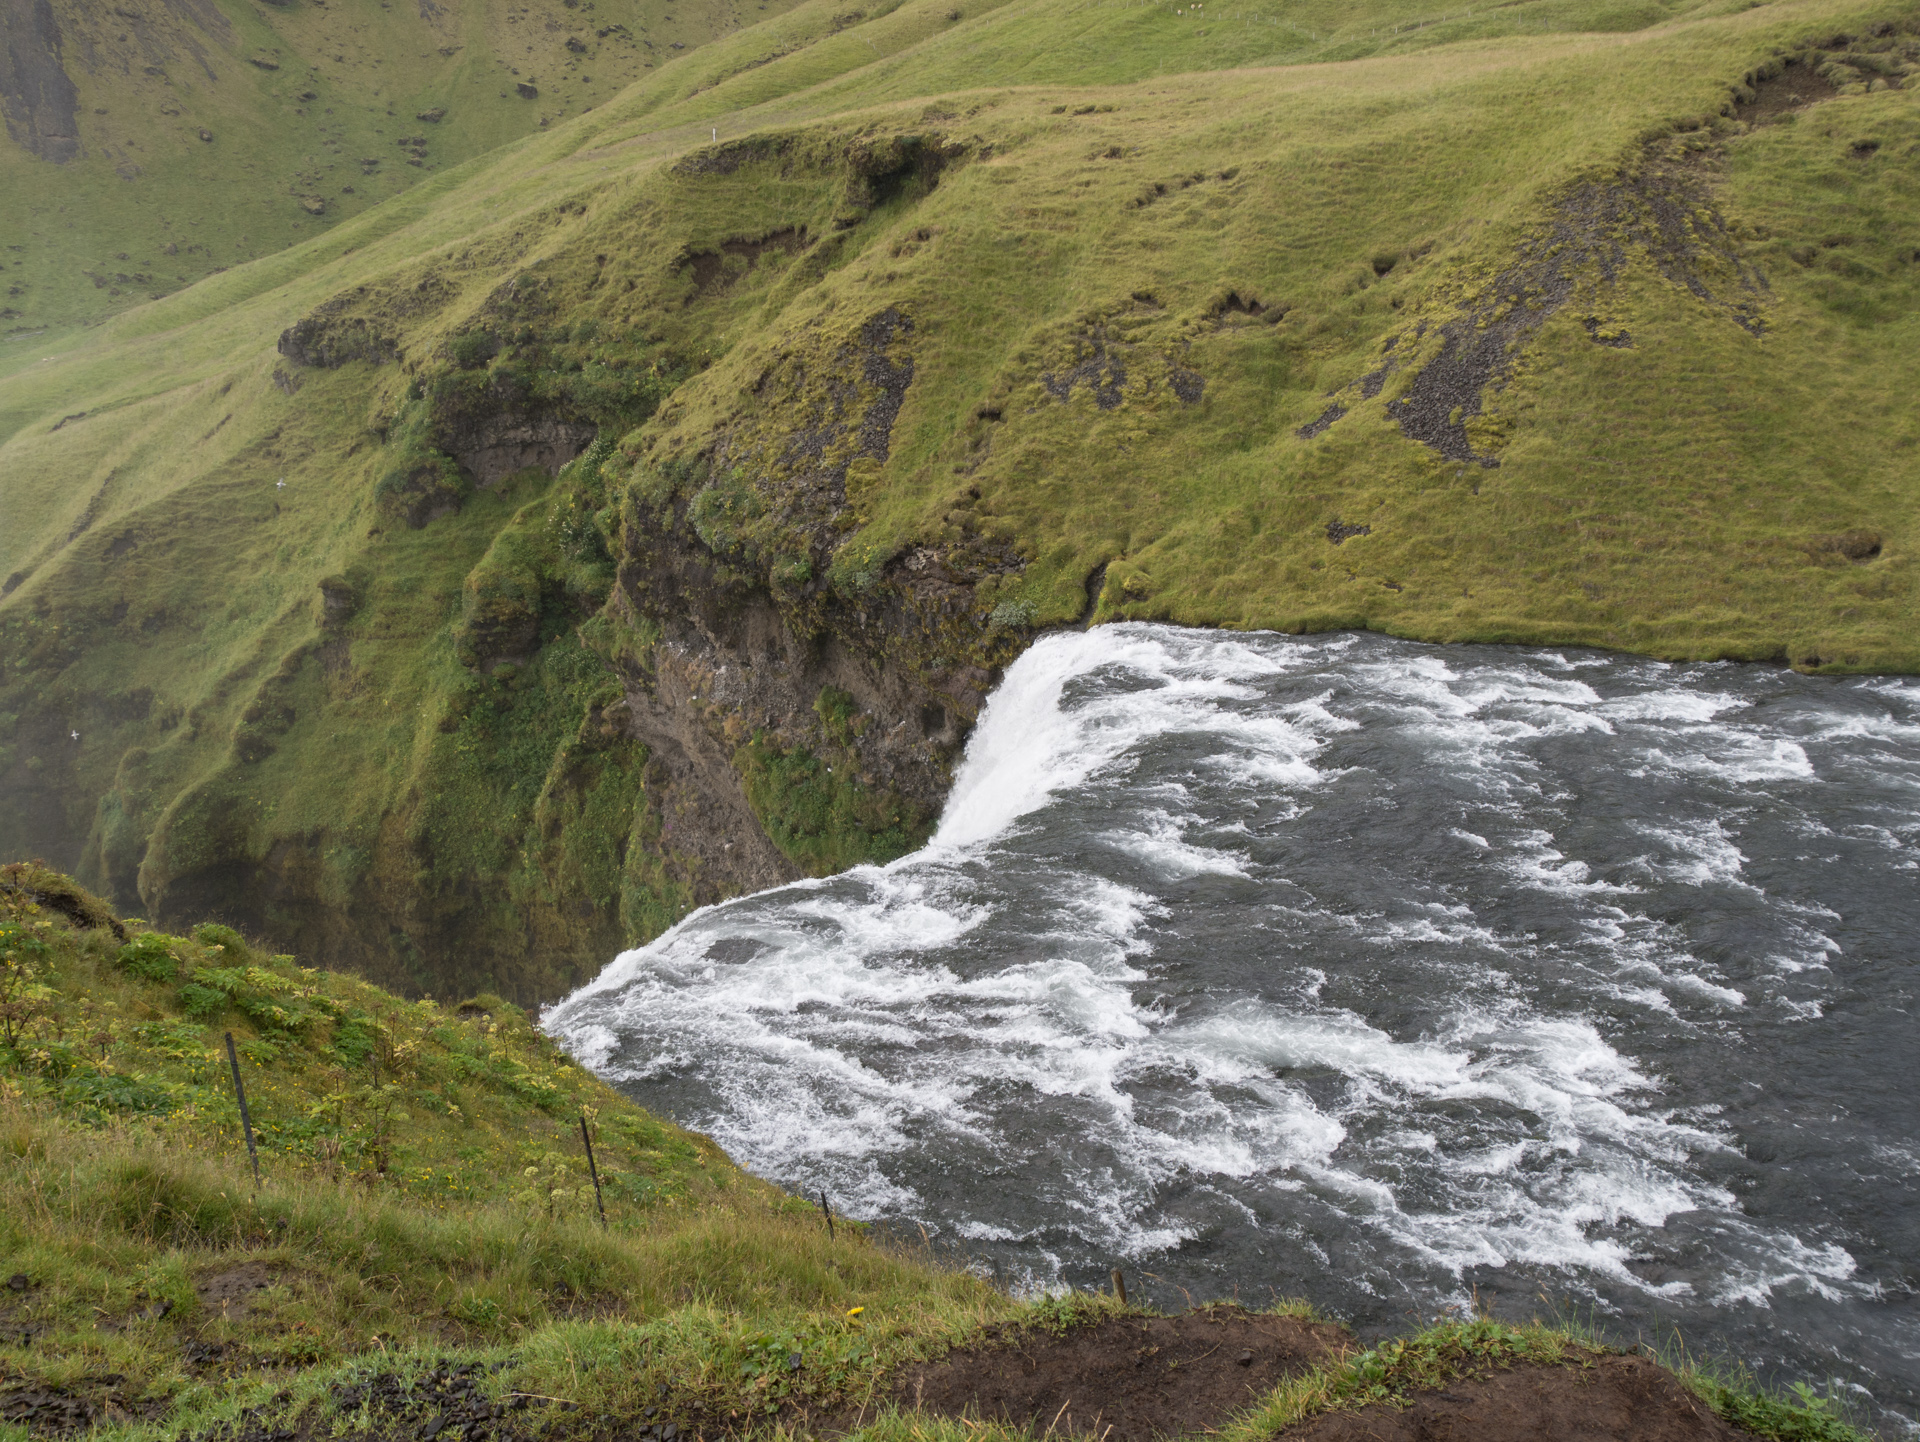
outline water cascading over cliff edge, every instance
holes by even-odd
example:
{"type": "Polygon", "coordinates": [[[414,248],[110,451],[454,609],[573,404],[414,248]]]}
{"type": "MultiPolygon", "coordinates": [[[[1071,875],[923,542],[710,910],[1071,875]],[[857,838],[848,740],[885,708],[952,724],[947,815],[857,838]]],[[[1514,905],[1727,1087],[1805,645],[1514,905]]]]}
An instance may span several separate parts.
{"type": "Polygon", "coordinates": [[[549,1012],[548,1029],[630,1094],[716,1136],[741,1162],[791,1187],[828,1189],[854,1213],[926,1227],[1020,1283],[1094,1283],[1117,1260],[1149,1273],[1166,1295],[1301,1295],[1368,1325],[1472,1299],[1529,1313],[1547,1296],[1629,1334],[1680,1325],[1691,1342],[1807,1378],[1838,1368],[1884,1406],[1911,1411],[1919,1394],[1898,1280],[1916,1252],[1913,1081],[1900,1061],[1920,809],[1920,686],[1723,664],[1680,666],[1588,653],[1424,646],[1361,635],[1304,640],[1123,626],[1039,641],[990,700],[934,840],[893,865],[779,888],[699,912],[549,1012]]]}

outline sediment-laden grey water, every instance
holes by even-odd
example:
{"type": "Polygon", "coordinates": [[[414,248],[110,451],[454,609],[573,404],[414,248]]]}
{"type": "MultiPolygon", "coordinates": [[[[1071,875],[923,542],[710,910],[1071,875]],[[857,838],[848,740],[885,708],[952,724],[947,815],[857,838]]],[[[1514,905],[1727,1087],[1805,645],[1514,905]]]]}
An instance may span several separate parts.
{"type": "Polygon", "coordinates": [[[1295,639],[1128,625],[1043,638],[1012,669],[982,717],[935,840],[899,863],[762,893],[698,913],[549,1012],[548,1028],[631,1096],[715,1137],[748,1168],[865,1216],[924,1227],[1016,1285],[1091,1285],[1124,1265],[1153,1300],[1300,1295],[1368,1330],[1478,1301],[1511,1316],[1562,1306],[1615,1331],[1741,1357],[1773,1378],[1863,1390],[1885,1421],[1920,1411],[1920,1037],[1914,1023],[1920,895],[1920,684],[1900,679],[1827,679],[1745,664],[1671,665],[1592,653],[1417,645],[1364,634],[1295,639]]]}

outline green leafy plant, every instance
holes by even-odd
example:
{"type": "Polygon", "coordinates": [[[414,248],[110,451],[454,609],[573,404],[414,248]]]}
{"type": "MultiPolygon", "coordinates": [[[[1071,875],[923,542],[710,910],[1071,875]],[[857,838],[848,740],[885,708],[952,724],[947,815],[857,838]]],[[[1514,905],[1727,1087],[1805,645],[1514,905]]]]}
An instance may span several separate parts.
{"type": "Polygon", "coordinates": [[[120,948],[116,963],[130,974],[149,981],[170,982],[176,978],[180,964],[176,949],[177,939],[160,932],[142,932],[120,948]]]}

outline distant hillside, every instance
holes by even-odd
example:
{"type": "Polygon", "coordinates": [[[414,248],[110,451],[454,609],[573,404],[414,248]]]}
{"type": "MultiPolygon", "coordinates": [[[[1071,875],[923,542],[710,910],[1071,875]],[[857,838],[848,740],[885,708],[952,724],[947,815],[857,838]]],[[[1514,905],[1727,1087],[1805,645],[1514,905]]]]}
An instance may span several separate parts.
{"type": "Polygon", "coordinates": [[[0,8],[0,194],[0,237],[5,275],[0,335],[88,320],[173,291],[206,275],[271,253],[380,203],[422,179],[517,137],[583,113],[689,48],[786,9],[791,0],[494,0],[270,0],[261,6],[239,0],[10,0],[0,8]]]}
{"type": "Polygon", "coordinates": [[[900,853],[927,835],[996,670],[1047,626],[1123,619],[1604,646],[1674,657],[1744,657],[1825,670],[1915,669],[1920,423],[1902,399],[1920,342],[1920,11],[1883,0],[1442,6],[1407,0],[1302,6],[919,0],[867,11],[811,0],[654,69],[611,102],[489,153],[306,241],[70,337],[0,344],[0,850],[46,856],[165,926],[216,915],[303,956],[409,988],[547,998],[705,901],[900,853]]]}

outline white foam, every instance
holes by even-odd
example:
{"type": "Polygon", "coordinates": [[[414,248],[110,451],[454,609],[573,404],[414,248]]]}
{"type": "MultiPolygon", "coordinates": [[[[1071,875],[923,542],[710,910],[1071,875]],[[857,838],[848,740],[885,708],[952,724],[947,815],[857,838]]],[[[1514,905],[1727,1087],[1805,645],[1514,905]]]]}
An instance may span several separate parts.
{"type": "Polygon", "coordinates": [[[1758,1251],[1724,1280],[1714,1291],[1714,1300],[1724,1304],[1770,1305],[1776,1293],[1788,1289],[1809,1291],[1827,1301],[1840,1301],[1850,1293],[1837,1284],[1851,1280],[1858,1271],[1857,1262],[1845,1248],[1833,1243],[1813,1247],[1787,1232],[1773,1232],[1766,1237],[1767,1247],[1758,1251]]]}
{"type": "Polygon", "coordinates": [[[1185,840],[1184,827],[1180,821],[1164,812],[1148,812],[1141,817],[1143,825],[1136,830],[1106,834],[1106,839],[1119,849],[1138,858],[1165,879],[1174,880],[1209,874],[1243,877],[1247,875],[1248,857],[1243,853],[1229,852],[1193,844],[1185,840]]]}
{"type": "Polygon", "coordinates": [[[1554,838],[1550,832],[1536,830],[1514,838],[1524,849],[1520,855],[1506,859],[1507,871],[1523,884],[1539,890],[1567,896],[1590,896],[1606,893],[1626,893],[1634,889],[1591,878],[1591,869],[1587,862],[1567,857],[1553,845],[1554,838]]]}
{"type": "Polygon", "coordinates": [[[1603,714],[1621,720],[1686,722],[1699,723],[1713,721],[1726,712],[1746,707],[1751,703],[1744,698],[1732,694],[1676,690],[1643,692],[1602,702],[1598,708],[1603,714]]]}
{"type": "Polygon", "coordinates": [[[1695,886],[1718,885],[1745,885],[1741,875],[1747,859],[1728,835],[1723,818],[1672,821],[1665,824],[1630,822],[1634,830],[1660,843],[1675,855],[1670,859],[1646,859],[1643,865],[1657,879],[1695,886]]]}
{"type": "Polygon", "coordinates": [[[1652,747],[1644,755],[1644,767],[1635,774],[1644,774],[1646,769],[1664,769],[1710,775],[1730,783],[1751,784],[1770,781],[1815,779],[1815,769],[1804,748],[1794,740],[1718,730],[1700,735],[1701,750],[1670,754],[1666,748],[1652,747]]]}
{"type": "Polygon", "coordinates": [[[981,714],[934,839],[934,845],[957,850],[992,840],[1062,791],[1085,782],[1140,741],[1186,723],[1214,721],[1211,703],[1257,695],[1233,674],[1278,669],[1246,647],[1224,647],[1215,655],[1197,654],[1193,647],[1171,645],[1140,627],[1115,626],[1088,633],[1041,637],[1010,671],[981,714]],[[1151,686],[1070,710],[1062,709],[1062,695],[1069,681],[1106,667],[1128,669],[1151,686]]]}

